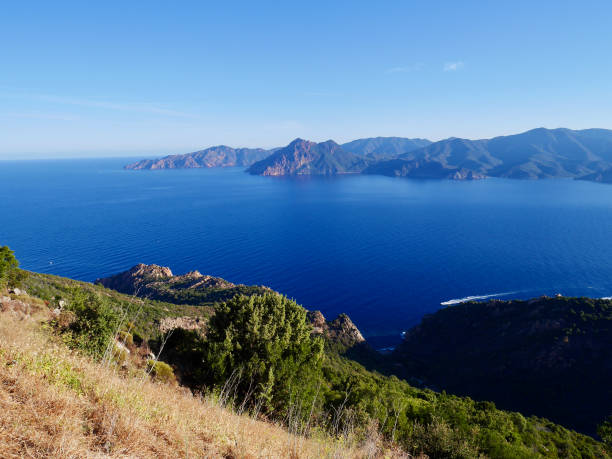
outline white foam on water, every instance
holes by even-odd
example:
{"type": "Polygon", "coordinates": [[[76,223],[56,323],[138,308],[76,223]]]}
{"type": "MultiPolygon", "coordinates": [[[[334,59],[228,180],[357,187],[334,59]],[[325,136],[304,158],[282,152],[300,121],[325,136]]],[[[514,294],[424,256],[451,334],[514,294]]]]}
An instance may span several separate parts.
{"type": "Polygon", "coordinates": [[[520,293],[516,291],[511,292],[507,292],[497,293],[482,295],[469,296],[462,298],[456,299],[452,299],[439,303],[444,306],[454,305],[470,301],[477,300],[485,299],[495,297],[505,296],[517,293],[520,293]]]}

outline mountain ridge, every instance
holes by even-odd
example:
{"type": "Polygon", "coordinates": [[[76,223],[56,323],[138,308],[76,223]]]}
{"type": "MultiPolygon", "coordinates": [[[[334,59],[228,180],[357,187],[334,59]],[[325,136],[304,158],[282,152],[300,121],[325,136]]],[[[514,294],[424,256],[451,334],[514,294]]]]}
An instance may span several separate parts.
{"type": "Polygon", "coordinates": [[[485,139],[472,140],[454,137],[438,141],[420,149],[400,155],[396,159],[380,161],[365,169],[363,173],[393,176],[419,176],[413,172],[426,166],[437,171],[426,178],[453,178],[459,172],[459,178],[477,178],[492,177],[522,179],[563,178],[581,178],[607,169],[612,167],[612,130],[598,129],[574,130],[563,128],[551,129],[537,128],[522,133],[485,139]]]}
{"type": "Polygon", "coordinates": [[[420,138],[380,137],[358,139],[341,145],[332,140],[318,143],[298,138],[283,148],[265,149],[238,149],[220,146],[182,155],[173,155],[155,160],[143,160],[124,167],[131,170],[243,166],[250,174],[271,176],[292,175],[333,175],[358,173],[399,177],[436,179],[471,180],[490,177],[520,179],[570,178],[608,183],[612,181],[612,130],[594,128],[581,130],[536,128],[521,133],[494,137],[487,139],[469,139],[452,137],[435,142],[420,138]]]}

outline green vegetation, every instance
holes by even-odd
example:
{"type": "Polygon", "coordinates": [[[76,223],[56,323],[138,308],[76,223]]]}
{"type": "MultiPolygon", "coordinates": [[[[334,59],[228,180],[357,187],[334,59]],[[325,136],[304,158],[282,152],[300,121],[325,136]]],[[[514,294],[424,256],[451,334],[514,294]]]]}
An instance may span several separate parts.
{"type": "MultiPolygon", "coordinates": [[[[414,387],[394,376],[387,376],[371,371],[344,356],[343,335],[337,335],[338,344],[328,343],[325,347],[321,337],[314,337],[305,309],[283,296],[272,292],[252,296],[238,295],[213,307],[178,305],[127,296],[98,286],[57,277],[31,273],[24,282],[30,294],[47,301],[50,309],[56,309],[55,322],[67,343],[97,357],[101,356],[116,337],[128,347],[142,346],[143,365],[157,381],[174,383],[175,379],[196,390],[214,394],[224,402],[284,424],[292,431],[304,434],[322,429],[333,436],[367,439],[373,430],[413,454],[424,453],[433,458],[505,457],[510,458],[553,457],[581,458],[588,457],[608,457],[603,444],[544,419],[498,409],[495,404],[414,387]],[[197,317],[208,322],[206,329],[175,329],[163,335],[159,330],[160,321],[168,317],[197,317]],[[149,347],[159,352],[163,362],[147,358],[149,347]]],[[[582,313],[578,310],[571,314],[580,323],[587,313],[601,317],[601,311],[595,307],[582,313]]],[[[599,428],[600,436],[608,442],[612,424],[608,420],[599,428]]],[[[115,362],[122,363],[126,356],[113,355],[115,362]]]]}
{"type": "Polygon", "coordinates": [[[278,294],[268,294],[261,297],[238,297],[218,307],[218,312],[212,319],[206,336],[191,332],[183,332],[169,338],[163,358],[187,371],[191,379],[183,381],[200,390],[214,391],[222,397],[231,397],[237,405],[257,410],[263,409],[267,416],[292,425],[299,421],[302,429],[317,427],[336,435],[347,433],[364,437],[373,424],[389,440],[395,441],[412,453],[424,452],[431,457],[468,458],[484,455],[492,457],[607,457],[601,445],[591,438],[568,430],[547,420],[497,409],[494,404],[413,387],[404,381],[368,371],[363,366],[340,355],[329,346],[319,365],[311,356],[318,354],[320,344],[308,337],[306,317],[302,308],[278,294]],[[298,368],[298,361],[311,362],[307,370],[298,368]],[[200,362],[200,368],[190,367],[194,361],[200,362]]]}
{"type": "Polygon", "coordinates": [[[205,305],[211,305],[218,302],[224,302],[238,295],[246,295],[248,296],[265,293],[266,289],[256,286],[237,285],[230,288],[209,288],[204,290],[186,289],[182,289],[180,285],[175,284],[169,285],[165,285],[159,281],[154,284],[148,286],[150,290],[155,290],[149,293],[149,297],[155,298],[156,300],[176,304],[205,305]]]}
{"type": "Polygon", "coordinates": [[[612,402],[610,387],[612,371],[610,350],[612,346],[612,301],[593,298],[543,297],[524,301],[520,300],[462,304],[442,309],[424,319],[418,328],[413,329],[391,358],[397,369],[402,371],[402,376],[414,376],[451,393],[465,395],[481,400],[492,400],[502,408],[543,416],[584,433],[595,435],[597,425],[609,412],[612,402]]]}
{"type": "Polygon", "coordinates": [[[229,381],[232,386],[231,390],[239,399],[252,398],[263,402],[265,409],[285,413],[290,404],[297,401],[305,406],[313,402],[316,390],[316,380],[323,354],[323,339],[312,337],[305,310],[293,301],[274,292],[259,296],[238,296],[218,306],[216,313],[211,319],[203,348],[204,383],[210,387],[221,387],[229,381]]]}
{"type": "Polygon", "coordinates": [[[120,319],[118,312],[112,308],[108,301],[92,292],[88,292],[77,289],[73,289],[70,300],[65,309],[72,316],[64,320],[60,321],[65,340],[71,346],[80,348],[90,355],[101,358],[116,333],[120,319]]]}
{"type": "Polygon", "coordinates": [[[19,264],[14,255],[14,253],[8,246],[2,246],[0,249],[0,289],[8,287],[18,287],[26,276],[25,272],[18,269],[19,264]]]}
{"type": "Polygon", "coordinates": [[[147,368],[149,372],[153,375],[156,380],[165,383],[172,383],[176,381],[176,379],[172,367],[166,363],[162,361],[152,360],[151,359],[147,361],[147,368]]]}
{"type": "Polygon", "coordinates": [[[602,423],[598,427],[597,433],[608,448],[612,449],[612,414],[602,423]]]}
{"type": "Polygon", "coordinates": [[[50,305],[57,306],[60,298],[68,304],[72,301],[74,294],[78,292],[87,292],[95,295],[104,300],[111,308],[125,316],[132,323],[130,328],[135,340],[156,340],[162,335],[159,328],[159,324],[164,318],[185,317],[192,317],[207,320],[214,312],[212,304],[199,306],[195,306],[184,304],[174,304],[166,302],[132,297],[100,286],[52,275],[33,273],[29,273],[28,277],[23,282],[24,287],[32,295],[47,301],[50,305]]]}

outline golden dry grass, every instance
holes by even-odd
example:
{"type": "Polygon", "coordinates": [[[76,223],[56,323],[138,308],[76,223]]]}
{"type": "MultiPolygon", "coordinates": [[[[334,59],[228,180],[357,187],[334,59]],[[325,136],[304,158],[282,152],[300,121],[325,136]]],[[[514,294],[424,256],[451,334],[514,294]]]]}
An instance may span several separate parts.
{"type": "Polygon", "coordinates": [[[54,338],[37,320],[0,313],[0,457],[5,458],[29,457],[92,458],[98,457],[145,458],[205,457],[250,458],[398,457],[394,454],[382,453],[375,441],[359,447],[348,444],[347,439],[333,440],[328,437],[306,438],[293,435],[278,426],[233,413],[209,400],[194,396],[184,388],[152,382],[135,371],[132,375],[120,374],[116,367],[103,366],[68,349],[54,338]]]}

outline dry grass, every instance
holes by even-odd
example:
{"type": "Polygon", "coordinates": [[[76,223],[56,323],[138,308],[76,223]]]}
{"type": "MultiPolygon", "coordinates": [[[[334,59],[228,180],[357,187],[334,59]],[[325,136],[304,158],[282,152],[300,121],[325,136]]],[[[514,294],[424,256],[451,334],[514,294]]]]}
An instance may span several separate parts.
{"type": "Polygon", "coordinates": [[[333,440],[328,437],[306,438],[292,435],[278,426],[233,413],[209,400],[194,396],[184,388],[151,382],[136,371],[129,375],[121,374],[116,367],[103,366],[69,350],[42,327],[40,321],[0,312],[0,455],[4,458],[31,457],[69,457],[82,458],[105,457],[171,458],[180,457],[198,458],[203,457],[246,458],[398,457],[391,453],[383,454],[373,440],[357,448],[345,439],[333,440]]]}

